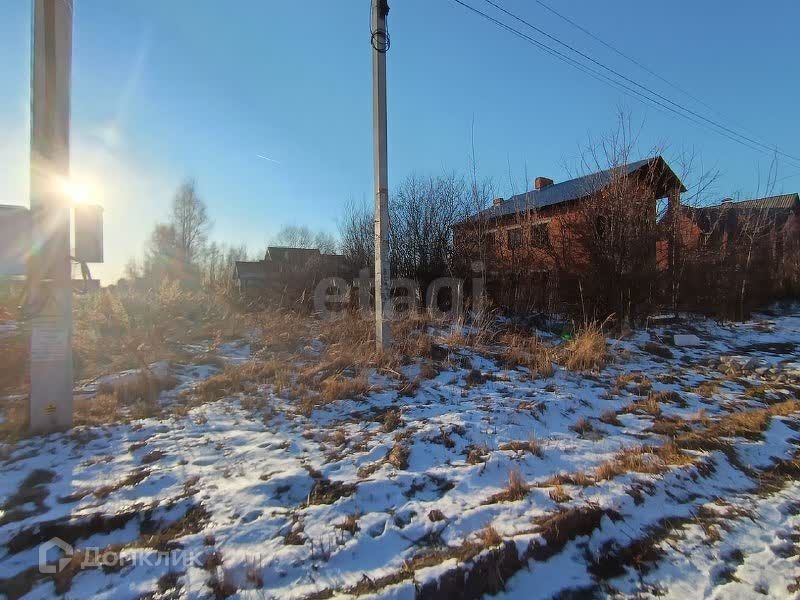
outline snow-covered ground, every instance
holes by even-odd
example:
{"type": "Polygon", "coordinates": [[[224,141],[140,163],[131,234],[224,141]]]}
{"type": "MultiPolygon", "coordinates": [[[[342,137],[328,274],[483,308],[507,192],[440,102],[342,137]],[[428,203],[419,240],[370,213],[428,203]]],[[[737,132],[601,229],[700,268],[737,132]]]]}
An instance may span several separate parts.
{"type": "MultiPolygon", "coordinates": [[[[432,377],[418,378],[420,365],[405,366],[402,380],[373,372],[367,396],[334,402],[306,416],[269,384],[161,417],[25,440],[10,449],[0,467],[0,590],[11,597],[128,598],[216,597],[314,598],[353,595],[388,598],[479,597],[488,592],[511,598],[581,597],[792,598],[800,594],[800,485],[796,480],[800,423],[793,407],[800,389],[800,312],[731,326],[692,318],[609,341],[612,362],[598,374],[580,374],[557,367],[552,377],[531,378],[525,369],[505,367],[495,353],[453,346],[432,377]],[[731,416],[778,406],[761,435],[725,437],[715,426],[731,416]],[[55,536],[71,545],[73,562],[58,575],[39,574],[40,546],[55,536]],[[676,457],[658,451],[672,435],[697,434],[675,450],[676,457]],[[697,334],[699,346],[672,346],[672,333],[697,334]],[[624,456],[636,456],[635,466],[600,475],[624,456]],[[522,482],[519,495],[503,498],[511,472],[522,482]],[[416,377],[420,385],[409,394],[401,388],[416,377]],[[102,565],[92,549],[107,553],[102,565]]],[[[165,406],[175,406],[201,380],[217,372],[218,365],[171,366],[180,386],[161,395],[165,406]]],[[[224,360],[238,365],[248,360],[249,346],[242,343],[216,348],[224,360]]],[[[45,557],[52,564],[60,554],[53,548],[45,557]]]]}

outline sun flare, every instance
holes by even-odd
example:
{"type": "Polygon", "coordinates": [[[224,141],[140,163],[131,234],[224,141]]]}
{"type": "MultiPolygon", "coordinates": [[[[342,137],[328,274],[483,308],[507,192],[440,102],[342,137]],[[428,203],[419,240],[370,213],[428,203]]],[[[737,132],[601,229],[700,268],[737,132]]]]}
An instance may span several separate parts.
{"type": "Polygon", "coordinates": [[[70,179],[66,179],[62,185],[62,190],[72,203],[77,204],[81,204],[88,203],[91,199],[92,194],[89,186],[82,182],[70,179]]]}

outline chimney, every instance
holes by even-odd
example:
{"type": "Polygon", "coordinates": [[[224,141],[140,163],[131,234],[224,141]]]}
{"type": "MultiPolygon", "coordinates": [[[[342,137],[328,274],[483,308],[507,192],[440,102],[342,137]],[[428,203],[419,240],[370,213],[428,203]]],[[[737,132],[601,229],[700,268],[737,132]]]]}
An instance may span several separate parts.
{"type": "Polygon", "coordinates": [[[536,177],[534,184],[535,190],[540,190],[552,185],[554,184],[553,180],[545,177],[536,177]]]}
{"type": "Polygon", "coordinates": [[[503,204],[504,200],[504,198],[500,197],[496,197],[498,198],[494,198],[493,203],[494,206],[498,206],[503,204]]]}

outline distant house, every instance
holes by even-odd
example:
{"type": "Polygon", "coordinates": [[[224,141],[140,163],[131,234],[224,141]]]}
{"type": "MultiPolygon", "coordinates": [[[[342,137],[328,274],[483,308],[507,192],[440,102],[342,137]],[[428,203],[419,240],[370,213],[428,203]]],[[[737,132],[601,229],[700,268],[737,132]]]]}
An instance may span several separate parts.
{"type": "Polygon", "coordinates": [[[351,278],[353,273],[343,255],[323,254],[317,249],[312,249],[269,246],[262,261],[236,261],[234,269],[234,279],[240,293],[250,296],[257,296],[275,294],[288,294],[309,293],[320,279],[327,277],[338,277],[351,278]]]}
{"type": "MultiPolygon", "coordinates": [[[[574,280],[589,267],[592,249],[587,242],[587,228],[603,228],[604,217],[601,213],[591,219],[587,218],[586,206],[622,182],[631,185],[631,195],[638,197],[637,210],[643,211],[642,217],[655,227],[658,201],[664,198],[676,206],[685,187],[662,157],[655,156],[558,183],[546,177],[536,177],[532,190],[505,199],[497,197],[492,206],[471,216],[457,225],[454,230],[454,243],[459,253],[473,260],[479,258],[485,262],[490,296],[492,289],[527,286],[534,295],[526,300],[531,304],[544,304],[567,279],[574,280]]],[[[654,239],[649,259],[655,264],[656,248],[654,239]]]]}
{"type": "MultiPolygon", "coordinates": [[[[730,306],[725,307],[725,314],[737,318],[744,318],[748,311],[746,305],[759,306],[777,297],[799,294],[798,281],[800,274],[800,196],[796,193],[736,201],[728,198],[717,204],[699,207],[680,206],[677,229],[681,240],[680,251],[688,254],[685,296],[693,309],[714,303],[717,298],[728,298],[730,306]],[[743,293],[748,294],[746,303],[742,298],[743,293]]],[[[669,242],[665,239],[659,242],[659,268],[666,269],[669,242]]]]}
{"type": "Polygon", "coordinates": [[[697,207],[681,206],[680,219],[680,229],[684,245],[690,248],[723,246],[742,233],[747,233],[746,228],[751,228],[753,234],[771,237],[777,253],[774,258],[780,259],[782,246],[800,233],[800,196],[796,193],[761,198],[735,201],[729,198],[716,205],[697,207]]]}

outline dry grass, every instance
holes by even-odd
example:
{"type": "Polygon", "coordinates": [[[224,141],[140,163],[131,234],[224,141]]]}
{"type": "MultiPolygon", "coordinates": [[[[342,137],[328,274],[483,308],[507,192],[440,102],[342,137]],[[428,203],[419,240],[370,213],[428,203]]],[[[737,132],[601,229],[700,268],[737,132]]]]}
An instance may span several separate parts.
{"type": "Polygon", "coordinates": [[[531,436],[528,441],[511,441],[499,445],[499,450],[506,451],[512,451],[522,453],[530,453],[539,458],[542,458],[544,454],[541,444],[535,436],[531,436]]]}
{"type": "Polygon", "coordinates": [[[121,405],[130,405],[140,402],[151,405],[157,405],[161,391],[174,388],[177,383],[175,377],[170,374],[161,375],[153,373],[148,369],[143,369],[138,373],[124,376],[111,383],[98,385],[98,394],[114,395],[121,405]]]}
{"type": "Polygon", "coordinates": [[[549,377],[553,375],[553,364],[556,358],[556,352],[554,348],[545,344],[535,335],[514,333],[502,336],[501,341],[507,347],[502,356],[505,363],[514,367],[521,366],[527,368],[533,377],[549,377]]]}
{"type": "Polygon", "coordinates": [[[261,312],[254,317],[254,324],[261,332],[261,340],[262,348],[261,352],[274,355],[291,355],[300,351],[311,334],[310,327],[311,321],[306,317],[301,315],[295,311],[280,309],[272,309],[261,312]]]}
{"type": "Polygon", "coordinates": [[[94,398],[84,398],[76,399],[74,403],[74,424],[92,426],[119,422],[123,420],[120,411],[120,402],[115,394],[108,394],[98,393],[94,398]]]}
{"type": "Polygon", "coordinates": [[[335,527],[343,531],[348,531],[351,535],[355,535],[360,529],[358,525],[358,521],[361,515],[357,512],[352,514],[347,515],[342,523],[336,524],[335,527]]]}
{"type": "Polygon", "coordinates": [[[590,420],[585,417],[581,417],[569,428],[580,435],[584,435],[595,430],[590,420]]]}
{"type": "Polygon", "coordinates": [[[141,289],[137,288],[105,290],[79,297],[75,304],[73,346],[76,376],[91,377],[130,368],[140,367],[160,359],[182,358],[172,341],[183,340],[216,339],[220,341],[242,337],[247,326],[247,319],[220,296],[199,291],[185,289],[177,282],[164,281],[157,289],[141,289]]]}
{"type": "Polygon", "coordinates": [[[503,543],[503,539],[495,528],[491,524],[487,524],[484,528],[477,532],[476,536],[480,544],[485,548],[497,546],[503,543]]]}
{"type": "Polygon", "coordinates": [[[0,355],[2,359],[0,363],[0,396],[22,388],[27,380],[29,360],[29,335],[19,334],[0,336],[0,355]]]}
{"type": "Polygon", "coordinates": [[[399,409],[393,409],[385,412],[382,419],[382,428],[384,432],[388,433],[393,431],[399,427],[402,423],[399,409]]]}
{"type": "Polygon", "coordinates": [[[321,399],[324,403],[329,403],[344,399],[351,399],[365,394],[371,389],[365,375],[361,375],[354,378],[339,376],[332,377],[324,380],[322,384],[321,399]]]}
{"type": "Polygon", "coordinates": [[[706,380],[699,384],[695,390],[697,394],[705,398],[710,398],[717,393],[718,393],[720,386],[719,382],[715,381],[706,380]]]}
{"type": "Polygon", "coordinates": [[[622,408],[622,412],[626,414],[639,413],[644,413],[656,417],[661,415],[661,408],[657,400],[654,396],[650,395],[645,399],[635,401],[622,408]]]}
{"type": "Polygon", "coordinates": [[[800,400],[788,400],[763,409],[759,409],[737,412],[724,416],[711,425],[706,432],[709,437],[742,437],[750,439],[758,439],[763,431],[767,428],[772,417],[777,416],[786,416],[800,411],[800,400]]]}
{"type": "Polygon", "coordinates": [[[3,400],[2,407],[3,420],[0,424],[0,441],[9,442],[13,442],[23,438],[29,434],[29,409],[27,396],[19,398],[7,398],[3,400]]]}
{"type": "Polygon", "coordinates": [[[561,485],[557,485],[549,492],[549,496],[554,502],[558,503],[562,503],[569,502],[572,498],[564,489],[561,485]]]}
{"type": "Polygon", "coordinates": [[[619,426],[621,425],[621,423],[616,412],[612,410],[606,410],[600,415],[599,420],[603,423],[608,425],[619,426]]]}
{"type": "Polygon", "coordinates": [[[389,452],[386,458],[387,462],[399,470],[404,470],[408,468],[408,460],[410,453],[408,447],[400,443],[396,443],[389,452]]]}
{"type": "Polygon", "coordinates": [[[563,485],[576,485],[582,487],[588,487],[595,484],[594,478],[586,472],[580,471],[579,472],[569,473],[558,473],[552,476],[539,485],[539,487],[551,487],[563,485]]]}
{"type": "Polygon", "coordinates": [[[660,404],[666,403],[673,404],[680,407],[687,407],[687,402],[683,399],[681,395],[674,391],[661,391],[659,392],[652,392],[648,395],[654,400],[660,404]]]}
{"type": "Polygon", "coordinates": [[[562,352],[562,364],[569,370],[582,372],[589,371],[599,371],[605,366],[608,360],[608,354],[606,341],[601,324],[594,322],[586,324],[578,330],[573,338],[564,345],[562,352]]]}
{"type": "Polygon", "coordinates": [[[510,470],[508,476],[508,481],[503,491],[495,494],[483,503],[486,504],[493,504],[501,502],[510,502],[522,500],[527,496],[530,490],[530,486],[524,482],[521,473],[517,470],[510,470]]]}
{"type": "Polygon", "coordinates": [[[661,447],[643,446],[626,449],[617,454],[615,458],[598,466],[595,471],[595,476],[598,481],[607,480],[629,472],[653,474],[661,474],[671,466],[682,466],[693,464],[694,458],[682,451],[675,442],[669,442],[661,447]]]}
{"type": "Polygon", "coordinates": [[[617,378],[615,384],[615,388],[620,389],[630,389],[637,395],[646,395],[652,388],[652,383],[648,377],[642,372],[621,373],[617,378]]]}

